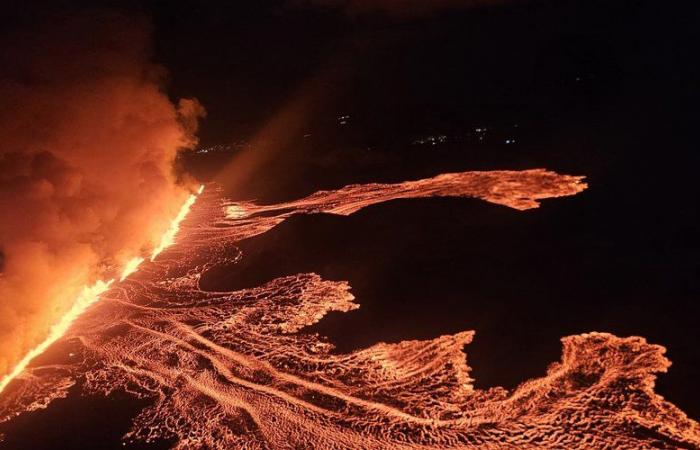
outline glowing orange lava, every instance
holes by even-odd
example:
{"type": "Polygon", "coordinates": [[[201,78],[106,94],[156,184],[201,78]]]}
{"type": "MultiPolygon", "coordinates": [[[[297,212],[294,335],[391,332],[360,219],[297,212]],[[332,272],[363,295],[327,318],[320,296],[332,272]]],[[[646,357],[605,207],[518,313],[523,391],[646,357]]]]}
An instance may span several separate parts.
{"type": "Polygon", "coordinates": [[[188,214],[198,195],[203,192],[204,186],[201,184],[196,194],[190,194],[185,202],[182,206],[177,216],[172,221],[169,228],[164,234],[158,247],[152,252],[151,261],[154,261],[157,256],[166,248],[175,243],[175,237],[179,229],[180,224],[188,214]]]}
{"type": "Polygon", "coordinates": [[[34,358],[41,354],[60,338],[61,338],[74,321],[90,306],[99,300],[101,294],[108,290],[114,281],[113,279],[106,282],[100,280],[91,286],[85,287],[68,312],[62,316],[60,320],[50,328],[48,336],[38,345],[29,351],[17,364],[12,370],[0,380],[0,392],[2,392],[12,379],[19,375],[28,365],[34,358]]]}
{"type": "Polygon", "coordinates": [[[126,263],[119,281],[124,281],[127,277],[137,271],[140,264],[144,261],[144,257],[134,257],[126,263]]]}
{"type": "Polygon", "coordinates": [[[168,438],[178,450],[200,450],[313,448],[318,449],[592,449],[614,448],[622,450],[700,448],[700,425],[654,392],[655,377],[670,367],[664,348],[639,337],[623,337],[593,332],[562,338],[562,360],[551,365],[544,376],[529,380],[511,390],[498,387],[485,390],[475,388],[464,350],[476,335],[468,330],[431,339],[383,343],[345,354],[336,352],[326,339],[304,330],[332,311],[345,312],[358,308],[347,281],[326,280],[314,273],[294,273],[270,280],[261,286],[229,292],[203,291],[199,279],[210,269],[239,259],[234,243],[267,231],[295,214],[325,213],[350,214],[370,205],[398,198],[442,196],[473,197],[520,210],[537,207],[540,199],[578,194],[587,187],[581,177],[561,175],[546,170],[452,173],[407,183],[355,185],[332,191],[321,191],[300,200],[276,205],[257,205],[251,202],[224,202],[211,188],[199,201],[166,258],[160,258],[82,315],[60,340],[81,356],[67,359],[59,351],[48,364],[26,368],[29,373],[0,396],[0,424],[24,412],[45,408],[52,400],[68,395],[68,389],[82,379],[85,392],[107,394],[121,390],[152,401],[135,419],[124,440],[150,442],[168,438]]]}
{"type": "MultiPolygon", "coordinates": [[[[82,315],[88,308],[99,300],[101,295],[111,287],[115,280],[111,279],[107,281],[99,280],[91,286],[86,286],[67,312],[51,327],[47,336],[42,342],[28,352],[15,366],[10,372],[0,379],[0,394],[11,381],[24,371],[32,360],[43,353],[55,342],[63,336],[76,319],[82,315]]],[[[181,208],[176,218],[172,221],[159,246],[152,255],[152,260],[166,248],[174,243],[174,239],[179,229],[179,225],[186,216],[199,195],[203,192],[203,185],[198,188],[197,194],[191,194],[181,208]]],[[[121,275],[120,281],[124,280],[138,269],[139,265],[145,260],[141,257],[134,257],[126,263],[121,275]]]]}

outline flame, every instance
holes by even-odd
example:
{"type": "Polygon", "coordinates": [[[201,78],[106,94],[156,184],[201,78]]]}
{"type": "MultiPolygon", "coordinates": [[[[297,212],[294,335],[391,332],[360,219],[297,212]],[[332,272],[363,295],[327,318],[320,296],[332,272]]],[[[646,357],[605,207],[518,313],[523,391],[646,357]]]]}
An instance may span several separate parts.
{"type": "Polygon", "coordinates": [[[186,201],[182,206],[177,216],[172,221],[169,228],[162,237],[160,244],[153,252],[150,259],[152,261],[166,248],[175,242],[175,237],[179,229],[180,224],[187,215],[192,205],[193,205],[197,198],[204,190],[204,185],[201,185],[195,194],[190,194],[186,201]]]}
{"type": "MultiPolygon", "coordinates": [[[[47,337],[39,344],[28,352],[15,366],[10,372],[0,379],[0,394],[13,379],[23,372],[32,360],[43,353],[55,342],[62,337],[77,318],[85,312],[88,308],[99,300],[101,295],[109,289],[115,280],[111,279],[107,281],[100,280],[91,286],[85,286],[69,310],[62,316],[58,322],[51,326],[47,337]]],[[[160,245],[154,251],[151,257],[151,261],[166,248],[175,242],[175,237],[179,229],[179,225],[186,216],[199,195],[203,192],[205,185],[201,185],[195,194],[191,194],[181,208],[178,214],[171,223],[169,228],[162,237],[160,245]]],[[[137,256],[128,261],[123,269],[120,281],[122,281],[137,270],[144,258],[137,256]]]]}

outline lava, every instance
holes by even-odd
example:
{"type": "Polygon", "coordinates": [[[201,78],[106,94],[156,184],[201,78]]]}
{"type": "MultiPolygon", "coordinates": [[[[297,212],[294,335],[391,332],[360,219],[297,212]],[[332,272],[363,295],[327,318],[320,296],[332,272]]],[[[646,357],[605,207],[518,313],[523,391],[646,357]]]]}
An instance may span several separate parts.
{"type": "Polygon", "coordinates": [[[82,314],[93,304],[99,300],[101,294],[108,290],[114,281],[113,279],[106,282],[100,280],[90,287],[86,286],[73,304],[69,311],[64,314],[59,321],[50,328],[48,335],[41,343],[29,351],[17,364],[11,371],[0,380],[0,393],[5,389],[7,385],[25,369],[33,359],[44,352],[55,342],[62,337],[77,318],[82,314]]]}
{"type": "Polygon", "coordinates": [[[474,197],[520,210],[537,207],[540,199],[578,194],[586,188],[582,178],[542,170],[450,173],[407,183],[354,185],[332,191],[322,191],[296,201],[275,205],[223,201],[216,188],[208,189],[181,225],[177,244],[168,248],[168,257],[157,259],[102,296],[102,300],[80,316],[59,341],[77,357],[66,357],[64,351],[47,352],[41,362],[28,367],[0,397],[0,423],[22,413],[46,407],[80,381],[85,393],[107,395],[119,389],[152,402],[134,418],[132,429],[124,436],[125,442],[171,439],[176,449],[286,448],[459,449],[611,448],[627,450],[647,449],[700,448],[700,425],[653,391],[656,374],[667,370],[670,364],[661,346],[650,344],[640,337],[619,337],[600,332],[564,337],[562,360],[551,365],[545,376],[527,381],[511,391],[501,388],[475,389],[463,348],[476,337],[472,330],[427,340],[381,343],[348,354],[336,353],[326,339],[304,331],[331,311],[346,312],[358,308],[348,282],[326,280],[314,273],[292,273],[256,287],[230,292],[202,291],[198,280],[209,269],[245,257],[235,248],[235,242],[265,232],[295,214],[350,214],[364,207],[397,198],[443,196],[474,197]]]}
{"type": "Polygon", "coordinates": [[[203,192],[204,186],[200,185],[196,194],[190,194],[180,209],[176,217],[172,221],[168,229],[162,237],[160,243],[152,253],[151,257],[151,261],[154,261],[157,256],[166,248],[175,243],[175,237],[178,232],[180,224],[188,214],[198,195],[203,192]]]}
{"type": "MultiPolygon", "coordinates": [[[[102,294],[110,288],[115,280],[111,279],[107,281],[99,280],[91,286],[86,286],[67,312],[51,327],[47,336],[44,340],[31,350],[15,365],[13,369],[0,380],[0,394],[10,382],[24,371],[33,359],[45,352],[51,345],[63,336],[77,318],[81,316],[88,308],[99,300],[102,294]]],[[[152,260],[164,249],[173,244],[180,224],[196,200],[197,196],[202,193],[204,186],[198,188],[197,194],[190,194],[163,237],[159,246],[153,253],[152,260]]],[[[127,277],[136,271],[144,259],[140,257],[134,257],[126,263],[119,281],[124,281],[127,277]]]]}
{"type": "Polygon", "coordinates": [[[119,281],[123,281],[127,278],[132,274],[138,270],[138,268],[145,259],[141,257],[134,257],[126,263],[119,281]]]}

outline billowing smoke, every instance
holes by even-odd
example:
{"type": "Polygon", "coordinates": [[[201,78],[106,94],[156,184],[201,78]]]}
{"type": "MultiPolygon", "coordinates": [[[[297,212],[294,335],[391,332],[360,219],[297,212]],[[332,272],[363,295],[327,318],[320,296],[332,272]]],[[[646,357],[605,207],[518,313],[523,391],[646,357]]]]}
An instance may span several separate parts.
{"type": "Polygon", "coordinates": [[[301,0],[305,3],[332,8],[340,9],[353,16],[368,13],[383,13],[400,18],[408,18],[430,14],[451,9],[462,9],[497,4],[505,0],[301,0]]]}
{"type": "Polygon", "coordinates": [[[48,17],[43,26],[15,30],[5,35],[0,50],[0,258],[0,376],[6,373],[23,354],[45,337],[51,325],[67,310],[84,285],[115,276],[126,261],[153,248],[188,193],[187,182],[176,174],[173,167],[178,150],[195,144],[194,132],[204,111],[196,100],[181,100],[174,105],[162,90],[163,69],[150,62],[150,30],[146,20],[109,12],[48,17]]]}

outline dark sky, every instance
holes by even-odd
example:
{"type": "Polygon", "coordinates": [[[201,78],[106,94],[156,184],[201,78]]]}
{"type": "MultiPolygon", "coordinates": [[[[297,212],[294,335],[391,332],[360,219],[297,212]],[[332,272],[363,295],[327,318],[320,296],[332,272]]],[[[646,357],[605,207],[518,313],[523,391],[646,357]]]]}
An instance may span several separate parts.
{"type": "Polygon", "coordinates": [[[372,128],[413,128],[417,134],[429,128],[536,117],[539,122],[582,120],[594,110],[608,115],[625,108],[630,121],[643,120],[641,105],[689,110],[694,100],[689,94],[697,74],[695,64],[697,9],[677,3],[645,0],[536,1],[494,2],[495,6],[444,9],[422,14],[400,15],[377,11],[351,15],[338,9],[298,0],[263,0],[254,2],[132,1],[120,2],[48,2],[48,6],[24,5],[22,1],[6,6],[6,24],[30,22],[46,12],[65,14],[90,8],[113,8],[148,17],[154,25],[154,58],[169,70],[168,91],[173,97],[194,96],[210,111],[201,133],[203,145],[252,137],[273,116],[308,89],[309,84],[320,85],[313,100],[314,110],[305,120],[311,128],[328,114],[355,113],[372,128]]]}
{"type": "MultiPolygon", "coordinates": [[[[465,10],[448,10],[428,15],[401,18],[379,13],[350,17],[334,9],[294,7],[283,2],[176,2],[154,2],[140,7],[154,19],[156,59],[170,69],[170,93],[181,96],[197,96],[211,113],[202,131],[202,140],[218,142],[252,133],[316,78],[323,87],[315,108],[330,114],[355,112],[372,126],[425,127],[538,116],[540,120],[577,119],[596,109],[606,111],[650,104],[674,106],[673,101],[693,101],[685,95],[697,73],[693,66],[697,14],[664,1],[559,1],[530,2],[465,10]]],[[[311,123],[324,119],[321,113],[306,119],[311,123]]]]}

